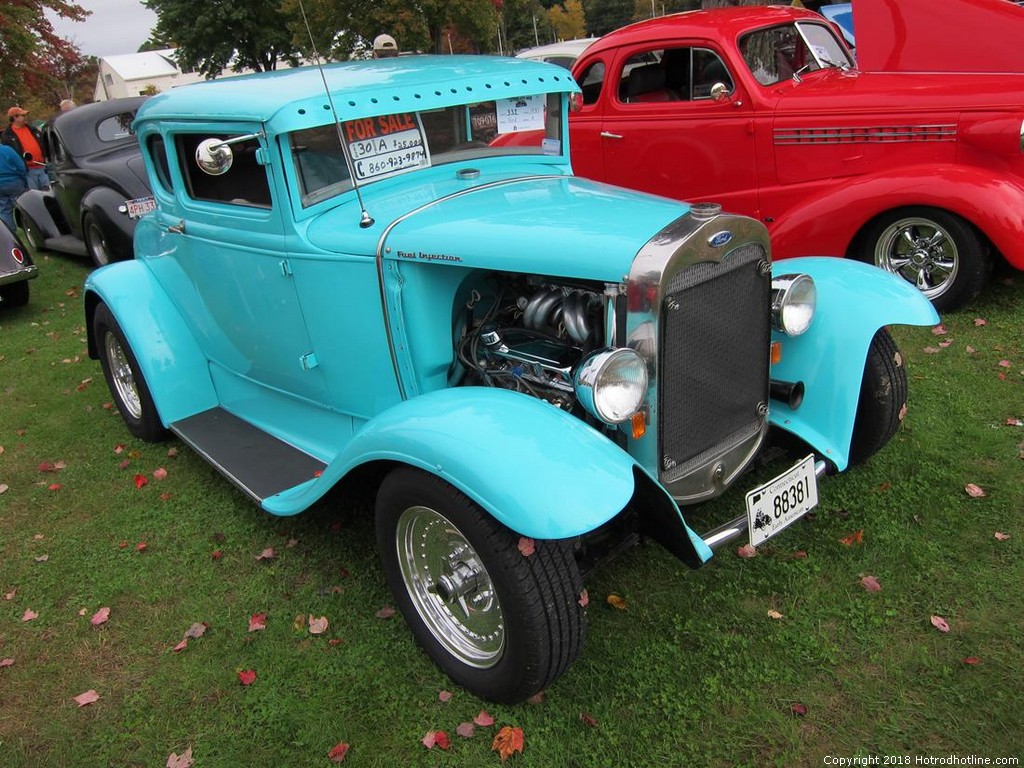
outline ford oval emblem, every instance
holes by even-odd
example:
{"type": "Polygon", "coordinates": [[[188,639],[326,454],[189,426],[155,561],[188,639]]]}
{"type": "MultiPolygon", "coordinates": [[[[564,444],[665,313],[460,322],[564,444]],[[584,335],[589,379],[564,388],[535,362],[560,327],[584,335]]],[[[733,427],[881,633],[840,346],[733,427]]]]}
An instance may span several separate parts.
{"type": "Polygon", "coordinates": [[[733,236],[731,232],[727,231],[722,231],[712,235],[708,240],[709,247],[717,248],[725,245],[730,242],[733,236]]]}

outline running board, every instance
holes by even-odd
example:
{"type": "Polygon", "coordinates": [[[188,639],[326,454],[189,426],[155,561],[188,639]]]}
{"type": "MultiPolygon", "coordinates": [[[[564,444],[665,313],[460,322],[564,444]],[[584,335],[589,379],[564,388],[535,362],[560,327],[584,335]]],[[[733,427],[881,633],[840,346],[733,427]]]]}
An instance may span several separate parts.
{"type": "Polygon", "coordinates": [[[83,241],[71,235],[60,235],[44,239],[43,249],[57,251],[62,253],[66,253],[82,257],[88,256],[87,250],[83,241]]]}
{"type": "Polygon", "coordinates": [[[313,479],[323,471],[326,465],[320,461],[254,426],[221,408],[216,407],[170,424],[172,431],[244,492],[258,502],[313,479]]]}

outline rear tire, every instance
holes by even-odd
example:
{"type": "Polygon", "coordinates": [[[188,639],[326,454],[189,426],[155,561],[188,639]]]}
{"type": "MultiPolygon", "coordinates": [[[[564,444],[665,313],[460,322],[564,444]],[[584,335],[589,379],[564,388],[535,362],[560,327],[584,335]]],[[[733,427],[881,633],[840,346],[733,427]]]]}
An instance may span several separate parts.
{"type": "Polygon", "coordinates": [[[135,436],[147,442],[157,442],[165,438],[168,433],[161,422],[140,366],[123,332],[107,306],[101,303],[96,308],[93,318],[93,331],[103,372],[118,409],[129,431],[135,436]]]}
{"type": "Polygon", "coordinates": [[[581,578],[570,543],[563,541],[535,541],[535,551],[527,557],[518,549],[520,537],[489,515],[461,492],[433,475],[407,466],[393,470],[383,481],[376,502],[376,530],[383,568],[399,607],[418,642],[445,673],[473,694],[488,700],[505,703],[521,702],[545,688],[567,669],[581,651],[585,633],[585,613],[580,604],[581,578]]]}
{"type": "Polygon", "coordinates": [[[87,252],[94,265],[99,268],[116,260],[112,254],[105,235],[92,213],[86,213],[83,218],[83,237],[87,252]]]}
{"type": "Polygon", "coordinates": [[[905,415],[908,390],[907,377],[901,354],[895,342],[886,329],[882,328],[875,334],[868,351],[850,450],[850,465],[862,464],[885,446],[896,433],[905,415]]]}
{"type": "Polygon", "coordinates": [[[23,306],[28,303],[30,293],[28,281],[22,281],[0,287],[0,308],[10,308],[23,306]]]}
{"type": "Polygon", "coordinates": [[[919,289],[939,312],[958,308],[977,296],[986,283],[992,267],[986,245],[971,224],[960,217],[936,208],[912,207],[889,212],[874,222],[866,231],[857,258],[897,275],[919,289]]]}

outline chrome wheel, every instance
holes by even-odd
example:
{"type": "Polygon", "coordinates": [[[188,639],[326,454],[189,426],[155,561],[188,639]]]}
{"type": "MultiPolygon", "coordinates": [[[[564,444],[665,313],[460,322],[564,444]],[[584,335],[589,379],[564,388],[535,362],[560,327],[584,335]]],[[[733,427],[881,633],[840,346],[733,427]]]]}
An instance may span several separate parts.
{"type": "Polygon", "coordinates": [[[458,528],[441,514],[425,506],[414,506],[406,509],[399,517],[395,533],[399,568],[404,585],[420,618],[433,636],[452,656],[472,668],[490,668],[499,661],[505,648],[505,627],[503,613],[490,578],[478,554],[458,528]]]}
{"type": "Polygon", "coordinates": [[[88,251],[92,260],[97,267],[106,265],[112,262],[111,255],[103,233],[90,215],[86,218],[85,233],[85,239],[88,251]]]}
{"type": "Polygon", "coordinates": [[[127,415],[136,420],[141,419],[143,412],[142,402],[131,366],[125,350],[113,332],[108,330],[104,336],[104,347],[114,391],[119,401],[119,405],[127,411],[127,415]]]}
{"type": "Polygon", "coordinates": [[[930,300],[945,294],[956,281],[960,265],[960,254],[956,241],[947,230],[931,219],[919,217],[907,217],[895,220],[881,232],[875,247],[874,260],[876,265],[901,277],[916,286],[930,300]]]}

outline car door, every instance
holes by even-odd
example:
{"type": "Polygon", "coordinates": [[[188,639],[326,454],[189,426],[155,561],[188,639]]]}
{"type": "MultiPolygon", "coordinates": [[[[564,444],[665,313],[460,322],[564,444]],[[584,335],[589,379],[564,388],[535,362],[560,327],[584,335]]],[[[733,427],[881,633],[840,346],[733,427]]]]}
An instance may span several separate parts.
{"type": "Polygon", "coordinates": [[[154,193],[160,195],[161,257],[149,262],[188,319],[213,367],[215,376],[226,373],[317,402],[326,402],[326,389],[317,366],[285,252],[282,213],[289,206],[276,189],[268,172],[266,143],[259,126],[223,124],[200,129],[185,125],[173,127],[160,138],[169,159],[166,168],[157,171],[160,183],[154,193]],[[231,166],[224,172],[214,175],[201,170],[195,155],[203,140],[231,140],[231,166]],[[163,172],[175,189],[166,206],[163,172]]]}
{"type": "MultiPolygon", "coordinates": [[[[594,177],[608,182],[668,197],[690,201],[715,201],[731,212],[757,215],[757,171],[755,154],[753,112],[738,76],[730,70],[722,54],[706,43],[661,42],[619,49],[609,67],[601,93],[600,141],[603,171],[594,177]]],[[[573,160],[576,165],[577,135],[573,133],[573,160]]],[[[586,175],[581,164],[576,170],[586,175]]]]}

